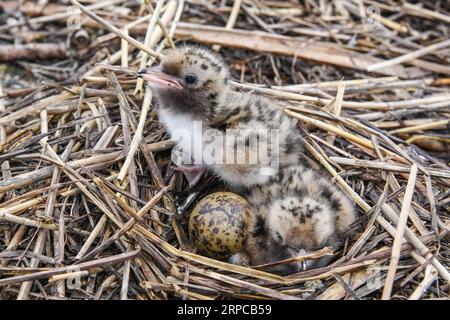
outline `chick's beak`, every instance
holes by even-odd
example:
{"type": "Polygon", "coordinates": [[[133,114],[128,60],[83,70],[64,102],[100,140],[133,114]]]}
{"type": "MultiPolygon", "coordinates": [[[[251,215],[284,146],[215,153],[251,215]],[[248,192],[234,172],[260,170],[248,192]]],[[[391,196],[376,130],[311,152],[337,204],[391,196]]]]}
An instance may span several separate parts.
{"type": "Polygon", "coordinates": [[[145,81],[156,86],[168,89],[173,88],[181,89],[183,88],[176,77],[167,74],[161,71],[160,67],[151,67],[149,68],[139,69],[137,72],[137,76],[141,78],[145,81]]]}

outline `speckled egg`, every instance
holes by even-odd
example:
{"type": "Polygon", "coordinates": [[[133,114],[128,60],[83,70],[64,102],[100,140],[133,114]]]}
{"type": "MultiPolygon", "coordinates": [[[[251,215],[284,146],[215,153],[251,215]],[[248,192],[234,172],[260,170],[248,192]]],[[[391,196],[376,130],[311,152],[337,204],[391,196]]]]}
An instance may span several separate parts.
{"type": "Polygon", "coordinates": [[[248,224],[251,212],[251,208],[247,201],[242,197],[236,194],[229,192],[217,192],[206,196],[200,200],[191,212],[189,223],[189,233],[191,238],[200,252],[208,256],[215,258],[226,258],[241,250],[246,237],[248,224]]]}

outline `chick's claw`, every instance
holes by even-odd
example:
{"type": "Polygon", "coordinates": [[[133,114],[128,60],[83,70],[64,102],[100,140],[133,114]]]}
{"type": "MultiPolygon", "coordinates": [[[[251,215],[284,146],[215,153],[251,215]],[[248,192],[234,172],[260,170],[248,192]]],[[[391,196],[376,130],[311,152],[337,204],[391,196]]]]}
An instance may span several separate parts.
{"type": "Polygon", "coordinates": [[[196,186],[199,182],[207,170],[203,167],[197,166],[176,166],[178,167],[173,167],[173,170],[177,172],[182,172],[188,181],[190,186],[191,187],[196,186]]]}

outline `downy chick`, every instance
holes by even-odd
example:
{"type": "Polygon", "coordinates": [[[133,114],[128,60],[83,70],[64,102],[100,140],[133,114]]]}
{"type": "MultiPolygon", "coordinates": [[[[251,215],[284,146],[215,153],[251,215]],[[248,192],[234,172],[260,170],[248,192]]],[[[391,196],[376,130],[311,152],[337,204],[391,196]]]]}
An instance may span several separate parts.
{"type": "MultiPolygon", "coordinates": [[[[298,165],[283,168],[264,185],[253,188],[248,197],[248,201],[253,205],[255,212],[251,220],[248,237],[243,250],[231,257],[230,262],[236,264],[252,266],[271,263],[300,256],[322,248],[328,246],[338,249],[342,244],[344,239],[344,233],[349,230],[356,217],[352,202],[325,177],[321,177],[319,173],[305,167],[298,165]]],[[[285,264],[275,264],[265,270],[281,274],[287,274],[327,265],[332,260],[329,255],[316,260],[312,260],[304,262],[292,262],[285,264]]]]}
{"type": "MultiPolygon", "coordinates": [[[[342,235],[355,220],[355,213],[351,202],[328,180],[300,164],[301,138],[296,128],[296,121],[290,118],[272,101],[252,94],[234,91],[229,82],[229,74],[226,66],[218,55],[200,47],[187,46],[168,51],[159,66],[140,70],[139,74],[148,84],[157,98],[159,118],[177,144],[183,167],[189,170],[196,170],[185,166],[192,158],[197,166],[206,167],[235,189],[242,189],[248,194],[247,199],[254,208],[250,231],[244,250],[232,257],[231,262],[239,264],[254,265],[270,263],[294,257],[327,246],[339,247],[342,242],[342,235]],[[204,152],[214,147],[216,158],[223,161],[205,161],[204,152]],[[261,147],[266,147],[267,155],[277,157],[275,163],[259,157],[261,147]],[[210,138],[227,132],[226,140],[217,147],[219,139],[210,138]],[[274,141],[263,134],[268,132],[277,135],[274,141]],[[239,155],[244,155],[245,163],[236,160],[239,155]],[[265,137],[267,144],[259,144],[265,137]],[[258,161],[249,163],[249,159],[254,159],[258,161]],[[230,162],[229,155],[235,156],[230,162]]],[[[270,271],[285,274],[305,269],[302,262],[274,266],[270,271]]],[[[306,263],[306,269],[322,266],[328,263],[330,259],[324,258],[317,261],[306,263]]]]}
{"type": "Polygon", "coordinates": [[[277,173],[280,167],[297,163],[301,149],[300,135],[295,127],[297,121],[289,117],[272,101],[254,94],[234,91],[230,84],[228,68],[217,54],[199,46],[183,46],[166,52],[159,66],[139,70],[138,73],[150,86],[157,100],[159,119],[166,128],[172,139],[178,143],[174,154],[178,156],[178,164],[187,171],[196,171],[198,167],[207,168],[233,187],[249,187],[267,182],[271,176],[277,173]],[[189,166],[191,159],[196,166],[189,166]]]}

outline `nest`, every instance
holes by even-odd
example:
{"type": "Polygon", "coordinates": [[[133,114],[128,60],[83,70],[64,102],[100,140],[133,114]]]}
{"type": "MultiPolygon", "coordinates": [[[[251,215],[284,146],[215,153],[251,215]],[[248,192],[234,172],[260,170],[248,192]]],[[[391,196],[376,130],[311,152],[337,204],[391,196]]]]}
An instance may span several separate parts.
{"type": "MultiPolygon", "coordinates": [[[[449,38],[450,8],[448,2],[408,1],[394,6],[392,1],[233,1],[161,0],[148,3],[114,0],[88,5],[79,13],[77,1],[69,0],[74,5],[67,11],[68,1],[56,1],[42,6],[34,2],[1,1],[0,22],[1,91],[0,96],[0,299],[305,299],[447,299],[449,291],[449,132],[449,38]],[[281,102],[287,114],[298,119],[305,141],[305,157],[314,168],[322,170],[355,201],[360,217],[346,243],[330,266],[285,276],[274,275],[260,269],[237,266],[196,254],[187,234],[187,221],[192,203],[221,184],[213,177],[207,177],[194,189],[190,189],[181,173],[174,172],[170,159],[171,142],[152,111],[151,98],[133,74],[142,61],[153,63],[162,49],[180,41],[194,41],[219,49],[234,75],[236,90],[249,90],[281,102]]],[[[330,252],[325,249],[305,258],[314,258],[330,252]]]]}

